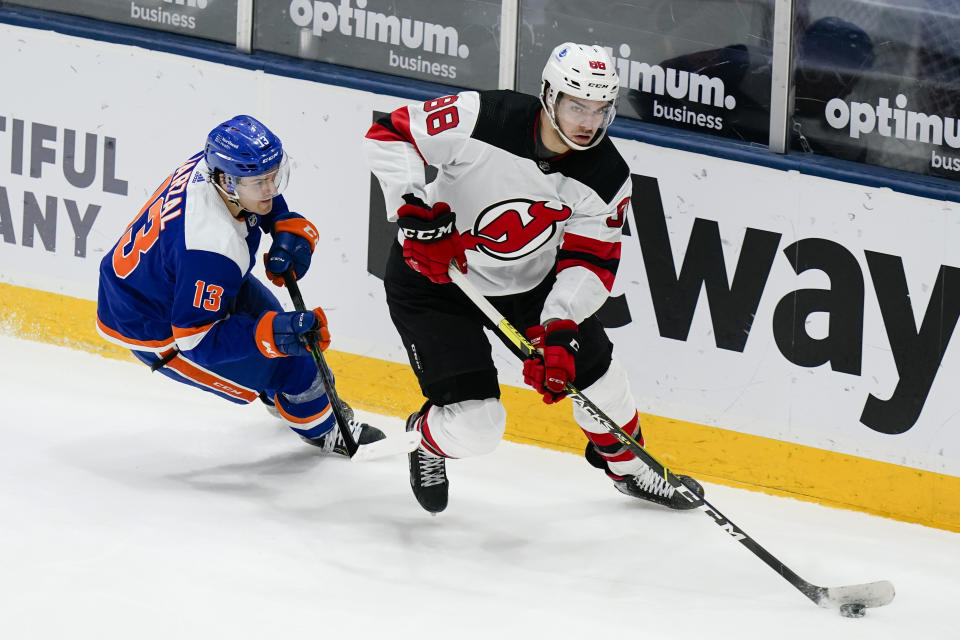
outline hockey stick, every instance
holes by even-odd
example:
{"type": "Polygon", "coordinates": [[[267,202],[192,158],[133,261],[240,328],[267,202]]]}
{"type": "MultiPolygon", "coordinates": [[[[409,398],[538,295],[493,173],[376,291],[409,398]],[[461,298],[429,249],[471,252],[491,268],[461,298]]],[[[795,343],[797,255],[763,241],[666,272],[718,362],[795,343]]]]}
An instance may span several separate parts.
{"type": "MultiPolygon", "coordinates": [[[[895,594],[892,583],[885,581],[829,588],[815,585],[803,579],[726,517],[704,498],[699,497],[588,398],[571,384],[567,383],[565,390],[572,400],[585,411],[627,448],[670,484],[679,493],[699,510],[706,514],[722,529],[763,561],[813,602],[822,607],[843,607],[842,612],[862,615],[862,607],[879,607],[891,602],[895,594]]],[[[451,279],[517,349],[524,358],[539,355],[535,348],[466,278],[453,263],[447,271],[451,279]]]]}
{"type": "MultiPolygon", "coordinates": [[[[417,432],[404,432],[403,436],[389,437],[367,444],[358,444],[350,431],[349,420],[353,418],[353,411],[339,396],[334,386],[332,374],[317,343],[316,336],[308,336],[308,346],[316,364],[330,403],[338,428],[347,448],[350,459],[354,461],[364,461],[404,453],[409,453],[419,446],[421,435],[417,432]]],[[[282,275],[294,307],[298,311],[306,311],[304,303],[296,280],[289,271],[282,275]]]]}

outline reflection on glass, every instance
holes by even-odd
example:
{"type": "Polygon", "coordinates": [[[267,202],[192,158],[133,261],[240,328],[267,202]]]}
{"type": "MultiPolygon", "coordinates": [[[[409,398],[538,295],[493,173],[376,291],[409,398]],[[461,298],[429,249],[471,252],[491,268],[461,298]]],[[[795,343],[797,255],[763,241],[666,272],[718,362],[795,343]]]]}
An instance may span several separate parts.
{"type": "Polygon", "coordinates": [[[496,86],[499,72],[499,42],[500,0],[453,0],[440,3],[429,0],[286,0],[282,2],[259,2],[254,4],[254,48],[319,61],[467,88],[490,88],[496,86]]]}
{"type": "Polygon", "coordinates": [[[794,76],[795,96],[790,148],[918,173],[958,179],[960,161],[960,3],[944,0],[905,0],[895,3],[872,0],[798,0],[795,26],[796,40],[794,76]]]}
{"type": "Polygon", "coordinates": [[[237,3],[222,0],[16,0],[6,3],[59,12],[150,29],[209,39],[232,44],[236,42],[237,24],[237,3]]]}
{"type": "Polygon", "coordinates": [[[566,0],[522,0],[521,5],[521,27],[519,37],[518,90],[538,94],[540,62],[555,45],[566,40],[599,44],[607,48],[615,59],[623,88],[618,114],[658,124],[765,144],[768,140],[772,39],[773,0],[638,0],[605,4],[599,13],[595,4],[566,0]]]}

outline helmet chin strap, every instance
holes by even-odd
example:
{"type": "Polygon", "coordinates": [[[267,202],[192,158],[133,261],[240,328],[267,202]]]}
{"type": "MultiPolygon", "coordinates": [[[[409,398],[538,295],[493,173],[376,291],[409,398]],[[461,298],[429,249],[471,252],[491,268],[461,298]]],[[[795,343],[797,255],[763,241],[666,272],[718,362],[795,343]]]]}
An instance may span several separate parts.
{"type": "Polygon", "coordinates": [[[244,217],[245,208],[239,203],[239,198],[235,193],[231,193],[227,191],[216,181],[211,180],[218,191],[227,202],[238,208],[237,213],[232,214],[235,219],[242,220],[244,217]]]}

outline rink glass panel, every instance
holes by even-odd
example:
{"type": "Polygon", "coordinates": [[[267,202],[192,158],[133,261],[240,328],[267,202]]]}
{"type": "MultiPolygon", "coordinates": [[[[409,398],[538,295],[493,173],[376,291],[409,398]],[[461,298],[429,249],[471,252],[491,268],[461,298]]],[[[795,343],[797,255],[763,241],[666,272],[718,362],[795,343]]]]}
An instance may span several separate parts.
{"type": "Polygon", "coordinates": [[[213,40],[232,44],[236,43],[237,27],[237,2],[233,0],[17,0],[5,3],[70,14],[112,22],[213,40]]]}
{"type": "Polygon", "coordinates": [[[615,60],[622,85],[617,115],[658,124],[767,145],[769,136],[772,42],[774,0],[640,0],[604,3],[587,3],[576,0],[521,0],[518,42],[517,88],[522,92],[539,94],[542,68],[553,47],[565,41],[600,45],[608,49],[615,60]]]}
{"type": "Polygon", "coordinates": [[[499,0],[462,0],[438,2],[431,0],[379,0],[332,2],[294,0],[279,2],[259,2],[255,3],[253,49],[460,87],[481,89],[496,88],[498,79],[500,48],[499,26],[501,13],[499,0]]]}
{"type": "Polygon", "coordinates": [[[960,8],[954,0],[902,0],[896,3],[880,3],[870,0],[797,0],[795,16],[794,109],[791,122],[791,149],[956,180],[960,174],[960,8]]]}

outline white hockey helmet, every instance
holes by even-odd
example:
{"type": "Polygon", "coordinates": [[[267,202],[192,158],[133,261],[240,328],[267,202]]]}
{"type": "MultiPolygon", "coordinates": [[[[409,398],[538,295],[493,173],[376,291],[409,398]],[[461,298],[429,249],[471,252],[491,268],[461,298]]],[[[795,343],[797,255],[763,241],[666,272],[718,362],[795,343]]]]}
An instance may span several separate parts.
{"type": "Polygon", "coordinates": [[[598,45],[584,45],[568,42],[555,47],[543,69],[540,100],[553,126],[567,145],[576,150],[589,149],[600,142],[615,116],[616,101],[619,91],[620,83],[615,64],[608,52],[598,45]],[[604,121],[591,142],[585,146],[576,144],[567,138],[561,130],[556,120],[556,105],[561,93],[573,97],[596,101],[610,101],[610,107],[606,112],[604,121]]]}

